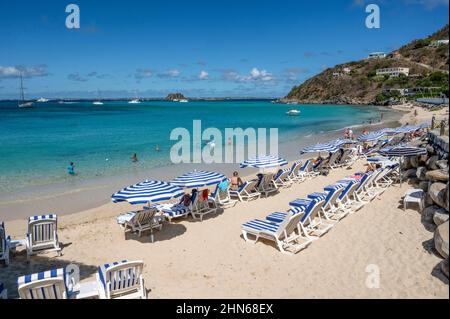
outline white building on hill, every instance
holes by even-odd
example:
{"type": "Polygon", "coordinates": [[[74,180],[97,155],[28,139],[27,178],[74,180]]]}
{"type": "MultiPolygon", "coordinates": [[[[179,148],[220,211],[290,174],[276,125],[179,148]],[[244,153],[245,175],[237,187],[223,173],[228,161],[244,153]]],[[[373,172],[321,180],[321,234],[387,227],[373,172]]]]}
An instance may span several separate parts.
{"type": "Polygon", "coordinates": [[[382,52],[374,52],[369,54],[368,59],[379,59],[386,58],[386,53],[382,52]]]}
{"type": "Polygon", "coordinates": [[[409,76],[409,68],[400,67],[396,67],[394,68],[389,68],[377,69],[376,71],[376,75],[379,76],[389,75],[391,77],[397,77],[401,75],[402,74],[406,76],[409,76]]]}

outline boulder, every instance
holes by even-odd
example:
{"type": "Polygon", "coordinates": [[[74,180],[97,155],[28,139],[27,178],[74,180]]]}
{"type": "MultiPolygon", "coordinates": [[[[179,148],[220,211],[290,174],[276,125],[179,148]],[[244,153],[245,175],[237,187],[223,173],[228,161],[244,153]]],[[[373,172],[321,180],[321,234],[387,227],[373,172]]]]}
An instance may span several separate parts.
{"type": "Polygon", "coordinates": [[[448,212],[450,208],[449,205],[449,183],[447,183],[447,185],[444,191],[443,198],[443,200],[446,206],[445,207],[447,211],[448,212]]]}
{"type": "Polygon", "coordinates": [[[429,192],[430,191],[428,191],[425,196],[425,207],[431,206],[434,205],[434,202],[429,192]]]}
{"type": "Polygon", "coordinates": [[[433,218],[435,213],[441,209],[439,206],[433,205],[425,208],[422,212],[422,221],[428,223],[433,223],[433,218]]]}
{"type": "Polygon", "coordinates": [[[419,166],[419,157],[417,156],[412,156],[414,157],[410,157],[410,163],[411,167],[416,168],[420,167],[419,166]]]}
{"type": "Polygon", "coordinates": [[[449,275],[449,258],[446,259],[440,262],[440,268],[443,273],[447,276],[448,279],[449,275]]]}
{"type": "Polygon", "coordinates": [[[447,209],[447,205],[448,205],[445,200],[446,189],[447,185],[439,182],[438,182],[431,184],[428,194],[430,195],[434,203],[443,208],[447,209]]]}
{"type": "Polygon", "coordinates": [[[446,160],[438,160],[440,161],[436,161],[435,165],[436,165],[438,169],[447,169],[448,172],[448,161],[446,160]]]}
{"type": "Polygon", "coordinates": [[[446,182],[450,179],[449,178],[448,172],[442,169],[437,169],[439,170],[433,170],[426,172],[425,177],[428,180],[435,182],[446,182]]]}
{"type": "Polygon", "coordinates": [[[426,165],[429,170],[434,170],[439,169],[439,168],[436,163],[439,159],[439,156],[435,155],[433,156],[432,156],[427,160],[426,165]]]}
{"type": "Polygon", "coordinates": [[[441,208],[438,209],[438,210],[434,212],[433,219],[433,220],[437,227],[449,220],[449,214],[445,209],[441,208]]]}
{"type": "Polygon", "coordinates": [[[434,235],[434,241],[435,247],[436,249],[443,258],[448,258],[449,256],[449,222],[447,221],[436,228],[434,235]]]}
{"type": "Polygon", "coordinates": [[[416,175],[419,180],[423,181],[427,180],[426,175],[427,171],[426,167],[422,166],[417,168],[416,175]]]}
{"type": "Polygon", "coordinates": [[[402,175],[404,179],[415,177],[416,177],[417,173],[417,169],[416,168],[412,168],[407,170],[403,172],[402,171],[402,175]]]}
{"type": "Polygon", "coordinates": [[[418,188],[422,189],[425,192],[427,192],[429,188],[429,182],[427,181],[421,181],[418,186],[418,188]]]}
{"type": "Polygon", "coordinates": [[[408,157],[407,157],[403,159],[401,166],[402,170],[407,170],[412,168],[411,161],[412,160],[408,157]]]}
{"type": "Polygon", "coordinates": [[[427,160],[428,162],[429,156],[427,155],[423,155],[418,157],[419,165],[419,166],[426,165],[427,160]]]}

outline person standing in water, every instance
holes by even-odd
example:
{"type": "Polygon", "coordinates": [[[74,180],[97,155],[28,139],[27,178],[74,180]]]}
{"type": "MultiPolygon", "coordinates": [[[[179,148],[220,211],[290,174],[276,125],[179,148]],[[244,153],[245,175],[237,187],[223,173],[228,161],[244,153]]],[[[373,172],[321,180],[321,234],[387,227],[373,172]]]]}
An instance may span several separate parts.
{"type": "Polygon", "coordinates": [[[138,162],[137,154],[135,153],[134,153],[131,158],[132,162],[138,162]]]}
{"type": "Polygon", "coordinates": [[[157,145],[156,144],[155,151],[159,152],[160,151],[160,147],[161,146],[157,145]]]}
{"type": "Polygon", "coordinates": [[[70,162],[69,166],[67,168],[68,174],[72,176],[75,175],[75,164],[72,162],[70,162]]]}
{"type": "Polygon", "coordinates": [[[384,117],[384,112],[381,112],[380,115],[380,122],[382,122],[384,117]]]}

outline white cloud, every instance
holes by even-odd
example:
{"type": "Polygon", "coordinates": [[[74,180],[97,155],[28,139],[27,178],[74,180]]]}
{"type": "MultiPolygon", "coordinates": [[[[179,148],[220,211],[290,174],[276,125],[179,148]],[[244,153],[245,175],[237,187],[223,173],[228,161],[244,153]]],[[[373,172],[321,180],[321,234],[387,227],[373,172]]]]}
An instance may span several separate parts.
{"type": "Polygon", "coordinates": [[[203,70],[202,70],[199,75],[199,79],[203,80],[208,79],[209,75],[209,73],[203,70]]]}
{"type": "Polygon", "coordinates": [[[29,77],[27,78],[34,77],[47,76],[48,74],[46,65],[40,65],[38,66],[29,67],[23,66],[0,66],[0,78],[16,78],[20,76],[22,74],[23,77],[29,77]]]}
{"type": "Polygon", "coordinates": [[[270,82],[275,80],[275,78],[273,74],[268,72],[268,71],[254,67],[250,71],[248,75],[241,75],[236,72],[233,70],[225,70],[224,74],[223,76],[225,80],[228,80],[238,82],[270,82]]]}
{"type": "Polygon", "coordinates": [[[175,78],[180,76],[181,72],[179,70],[175,69],[170,69],[168,70],[158,74],[157,76],[161,78],[175,78]]]}

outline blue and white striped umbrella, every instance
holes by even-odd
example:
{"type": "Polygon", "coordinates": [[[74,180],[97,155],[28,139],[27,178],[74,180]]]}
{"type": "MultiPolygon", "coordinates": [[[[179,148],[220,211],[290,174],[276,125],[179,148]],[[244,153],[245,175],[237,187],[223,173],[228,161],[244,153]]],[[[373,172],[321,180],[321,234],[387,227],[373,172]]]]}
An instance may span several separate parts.
{"type": "Polygon", "coordinates": [[[408,126],[405,126],[397,128],[395,132],[398,134],[405,134],[413,132],[419,129],[420,129],[420,127],[411,125],[406,125],[408,126]]]}
{"type": "Polygon", "coordinates": [[[327,144],[335,145],[335,146],[339,147],[343,145],[350,144],[355,144],[359,142],[351,139],[337,139],[329,142],[327,144]]]}
{"type": "Polygon", "coordinates": [[[270,156],[260,156],[253,158],[251,158],[241,163],[240,166],[242,168],[248,167],[259,168],[273,168],[286,165],[289,163],[284,159],[276,156],[268,155],[270,156]]]}
{"type": "Polygon", "coordinates": [[[431,123],[425,123],[427,122],[423,123],[422,123],[418,125],[419,129],[426,129],[431,128],[431,123]]]}
{"type": "Polygon", "coordinates": [[[384,156],[393,157],[407,157],[412,156],[425,155],[427,154],[427,150],[425,148],[421,148],[404,145],[402,146],[397,146],[381,149],[378,153],[384,156]]]}
{"type": "Polygon", "coordinates": [[[320,143],[305,148],[300,152],[303,153],[312,153],[329,152],[333,153],[337,151],[339,147],[334,144],[324,143],[320,143]]]}
{"type": "Polygon", "coordinates": [[[129,186],[117,192],[111,196],[113,202],[121,202],[126,201],[132,204],[144,204],[150,202],[156,202],[165,201],[183,195],[183,191],[180,187],[161,181],[150,181],[146,181],[129,186]]]}
{"type": "Polygon", "coordinates": [[[226,176],[220,173],[215,172],[201,171],[193,171],[182,175],[171,181],[171,184],[174,185],[185,188],[195,188],[219,184],[227,178],[226,176]]]}
{"type": "Polygon", "coordinates": [[[385,128],[381,130],[387,134],[385,135],[393,135],[397,134],[397,128],[385,128]]]}
{"type": "Polygon", "coordinates": [[[370,142],[379,140],[383,138],[388,134],[382,130],[379,131],[376,131],[365,134],[363,134],[358,137],[358,141],[363,142],[370,142]]]}

